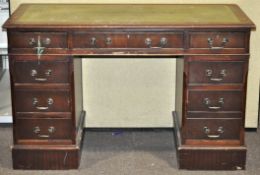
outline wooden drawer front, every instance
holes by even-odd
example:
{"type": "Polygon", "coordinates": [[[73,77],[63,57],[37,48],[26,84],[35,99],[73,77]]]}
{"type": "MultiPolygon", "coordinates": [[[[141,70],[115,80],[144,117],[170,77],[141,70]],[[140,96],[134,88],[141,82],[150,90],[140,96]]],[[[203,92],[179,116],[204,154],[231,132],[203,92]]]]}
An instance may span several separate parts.
{"type": "Polygon", "coordinates": [[[209,84],[218,84],[222,83],[227,84],[241,84],[245,82],[246,70],[246,66],[245,62],[241,61],[193,61],[188,63],[188,83],[193,84],[204,84],[202,83],[209,84]]]}
{"type": "Polygon", "coordinates": [[[130,34],[129,37],[128,47],[131,48],[174,48],[183,48],[183,35],[181,32],[171,33],[155,33],[146,32],[142,33],[138,33],[130,34]]]}
{"type": "Polygon", "coordinates": [[[126,48],[127,46],[127,38],[126,34],[122,33],[75,33],[73,37],[73,42],[72,40],[73,46],[73,48],[126,48]]]}
{"type": "Polygon", "coordinates": [[[240,139],[240,132],[242,125],[242,120],[240,119],[187,119],[185,125],[184,132],[186,140],[187,139],[240,139]]]}
{"type": "Polygon", "coordinates": [[[13,70],[12,68],[13,76],[13,81],[16,83],[69,83],[69,65],[70,67],[69,60],[64,59],[66,60],[56,61],[41,61],[40,64],[36,61],[14,61],[13,64],[13,70]]]}
{"type": "Polygon", "coordinates": [[[215,49],[234,48],[246,48],[247,46],[246,33],[244,32],[191,32],[190,35],[190,48],[196,48],[215,49]]]}
{"type": "Polygon", "coordinates": [[[68,90],[23,90],[19,89],[14,91],[15,98],[14,103],[16,112],[70,112],[71,110],[70,94],[68,90]]]}
{"type": "Polygon", "coordinates": [[[66,48],[68,47],[67,40],[67,36],[66,32],[12,32],[8,35],[9,37],[9,47],[12,48],[33,48],[39,46],[47,48],[66,48]]]}
{"type": "Polygon", "coordinates": [[[213,90],[207,91],[206,89],[205,91],[199,90],[189,90],[188,93],[188,101],[187,110],[190,111],[239,111],[243,111],[243,92],[240,90],[221,90],[223,91],[213,90]]]}
{"type": "Polygon", "coordinates": [[[51,119],[16,119],[16,124],[14,128],[14,131],[16,140],[31,139],[38,139],[42,140],[51,139],[72,139],[73,131],[73,125],[71,119],[57,119],[53,118],[51,119]]]}

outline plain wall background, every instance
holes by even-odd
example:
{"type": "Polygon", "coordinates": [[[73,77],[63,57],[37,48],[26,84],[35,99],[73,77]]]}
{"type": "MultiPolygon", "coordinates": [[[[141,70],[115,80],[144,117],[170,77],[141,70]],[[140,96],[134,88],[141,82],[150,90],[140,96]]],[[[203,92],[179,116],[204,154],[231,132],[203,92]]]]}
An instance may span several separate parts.
{"type": "MultiPolygon", "coordinates": [[[[87,112],[86,127],[172,127],[171,111],[174,110],[175,74],[175,63],[174,59],[136,59],[85,59],[83,65],[84,95],[84,107],[87,112]]],[[[260,24],[260,0],[72,0],[10,0],[12,13],[20,3],[96,3],[188,3],[214,3],[233,3],[238,4],[258,27],[260,24]]],[[[260,32],[258,28],[257,31],[253,31],[251,37],[251,54],[249,68],[247,101],[246,106],[246,122],[245,126],[249,128],[257,128],[258,114],[259,87],[260,67],[260,62],[259,58],[260,54],[260,32]]]]}

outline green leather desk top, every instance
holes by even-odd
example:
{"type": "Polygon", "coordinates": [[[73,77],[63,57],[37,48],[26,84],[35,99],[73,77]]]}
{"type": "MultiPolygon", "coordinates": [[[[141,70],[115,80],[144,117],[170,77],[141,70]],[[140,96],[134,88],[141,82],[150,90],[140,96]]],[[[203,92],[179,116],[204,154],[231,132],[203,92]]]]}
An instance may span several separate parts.
{"type": "Polygon", "coordinates": [[[139,5],[135,4],[80,4],[22,4],[5,24],[4,27],[9,28],[16,28],[23,27],[27,28],[40,26],[43,28],[50,28],[60,26],[71,28],[86,27],[99,27],[142,26],[165,26],[177,28],[182,27],[196,28],[203,27],[219,27],[223,26],[228,27],[241,27],[254,28],[255,26],[246,15],[242,12],[238,6],[234,5],[220,4],[222,5],[211,5],[205,4],[201,5],[183,4],[170,4],[165,5],[153,4],[143,4],[139,5]]]}

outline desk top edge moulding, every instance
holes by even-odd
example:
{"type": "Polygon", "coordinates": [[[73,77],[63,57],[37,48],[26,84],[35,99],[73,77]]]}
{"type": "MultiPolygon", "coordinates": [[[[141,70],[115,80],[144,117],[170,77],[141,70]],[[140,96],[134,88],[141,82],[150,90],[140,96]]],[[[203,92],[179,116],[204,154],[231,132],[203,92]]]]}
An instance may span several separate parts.
{"type": "Polygon", "coordinates": [[[100,57],[117,57],[121,58],[138,57],[158,58],[166,56],[176,58],[176,89],[175,108],[173,112],[174,130],[178,165],[180,169],[199,170],[235,170],[246,169],[246,148],[244,138],[245,106],[249,52],[250,32],[256,28],[254,24],[236,4],[88,4],[22,4],[18,8],[5,23],[3,27],[7,29],[13,120],[13,138],[12,157],[14,169],[78,169],[80,162],[81,150],[84,136],[83,125],[85,118],[85,113],[83,109],[82,86],[82,59],[74,59],[74,55],[78,58],[100,57]]]}
{"type": "Polygon", "coordinates": [[[9,20],[4,25],[5,28],[35,28],[39,26],[42,28],[56,28],[57,26],[69,28],[90,28],[127,27],[136,26],[145,27],[146,25],[152,27],[158,26],[174,28],[193,28],[208,27],[206,28],[226,27],[235,28],[233,27],[255,28],[255,26],[251,20],[245,15],[237,5],[233,4],[172,4],[22,4],[13,14],[9,20]],[[66,10],[70,8],[70,13],[66,10]],[[139,15],[142,15],[141,19],[139,15]]]}

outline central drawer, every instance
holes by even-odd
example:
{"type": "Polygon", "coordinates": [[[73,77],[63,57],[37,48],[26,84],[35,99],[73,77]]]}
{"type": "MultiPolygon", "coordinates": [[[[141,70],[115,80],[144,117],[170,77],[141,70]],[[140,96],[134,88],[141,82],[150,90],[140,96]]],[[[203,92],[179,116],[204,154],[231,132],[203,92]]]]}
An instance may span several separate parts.
{"type": "Polygon", "coordinates": [[[15,111],[18,112],[71,112],[72,105],[71,104],[71,99],[69,90],[57,90],[53,89],[47,90],[24,89],[18,89],[14,90],[15,100],[14,98],[15,111]]]}
{"type": "Polygon", "coordinates": [[[126,48],[124,49],[131,48],[184,48],[184,37],[182,32],[99,32],[101,33],[95,32],[77,32],[73,34],[72,45],[73,48],[126,48]]]}

